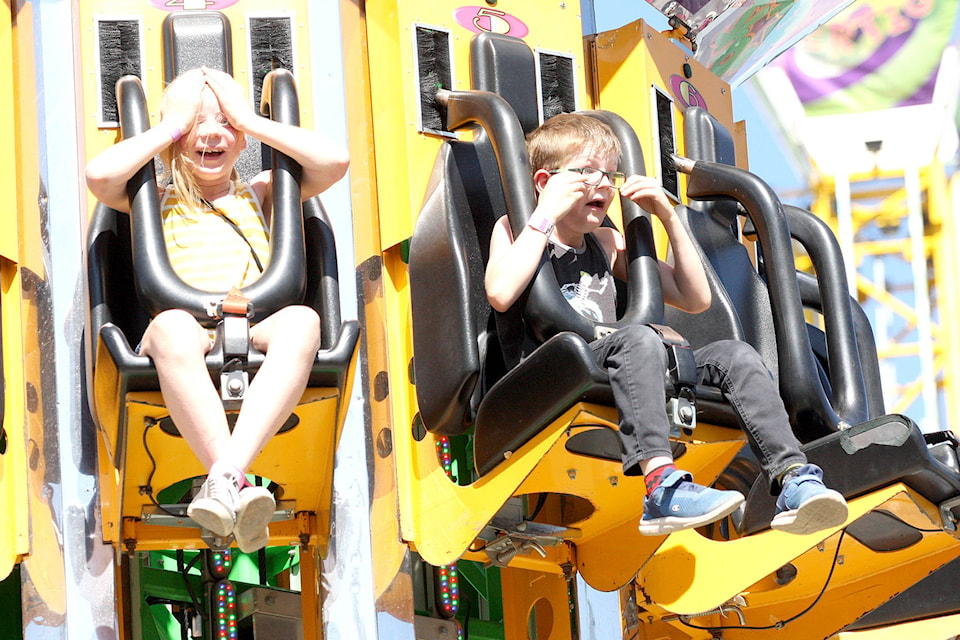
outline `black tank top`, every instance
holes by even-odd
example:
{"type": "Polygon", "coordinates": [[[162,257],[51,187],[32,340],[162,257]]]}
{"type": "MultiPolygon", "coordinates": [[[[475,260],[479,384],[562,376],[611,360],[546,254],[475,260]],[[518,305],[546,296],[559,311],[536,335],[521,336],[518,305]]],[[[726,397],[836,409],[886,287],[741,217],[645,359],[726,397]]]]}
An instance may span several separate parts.
{"type": "Polygon", "coordinates": [[[578,250],[551,241],[548,246],[550,258],[564,297],[578,313],[592,321],[612,323],[616,321],[616,288],[607,257],[593,234],[587,234],[582,248],[578,250]]]}
{"type": "MultiPolygon", "coordinates": [[[[586,234],[582,249],[574,249],[552,242],[548,243],[547,250],[563,295],[578,313],[595,322],[614,322],[617,318],[616,284],[608,260],[598,240],[591,234],[586,234]]],[[[496,314],[497,328],[505,363],[509,370],[537,348],[540,343],[526,325],[520,309],[521,304],[515,303],[508,311],[496,314]]]]}

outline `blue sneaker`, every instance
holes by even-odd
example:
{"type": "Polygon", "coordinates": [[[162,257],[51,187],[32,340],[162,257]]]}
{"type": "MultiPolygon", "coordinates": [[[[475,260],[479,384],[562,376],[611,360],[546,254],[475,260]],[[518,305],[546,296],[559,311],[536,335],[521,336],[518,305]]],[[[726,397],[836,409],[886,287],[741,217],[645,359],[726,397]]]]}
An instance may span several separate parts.
{"type": "Polygon", "coordinates": [[[771,527],[776,530],[802,535],[842,525],[846,521],[848,513],[847,503],[840,493],[825,486],[822,480],[822,471],[817,465],[807,464],[798,469],[795,475],[789,479],[782,489],[777,501],[776,515],[771,522],[771,527]]]}
{"type": "Polygon", "coordinates": [[[665,535],[675,531],[703,526],[721,519],[739,508],[744,502],[744,497],[739,491],[722,491],[695,484],[690,473],[680,470],[671,472],[652,493],[644,498],[644,512],[639,525],[639,532],[644,535],[665,535]]]}

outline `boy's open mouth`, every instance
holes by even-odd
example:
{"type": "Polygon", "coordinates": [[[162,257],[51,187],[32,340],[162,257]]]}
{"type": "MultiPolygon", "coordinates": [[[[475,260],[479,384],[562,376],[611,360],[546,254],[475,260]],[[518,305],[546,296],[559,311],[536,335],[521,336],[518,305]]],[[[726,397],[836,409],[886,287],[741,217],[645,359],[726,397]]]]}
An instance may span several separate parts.
{"type": "Polygon", "coordinates": [[[599,208],[603,208],[606,204],[603,199],[593,199],[587,203],[587,206],[592,207],[599,208]]]}

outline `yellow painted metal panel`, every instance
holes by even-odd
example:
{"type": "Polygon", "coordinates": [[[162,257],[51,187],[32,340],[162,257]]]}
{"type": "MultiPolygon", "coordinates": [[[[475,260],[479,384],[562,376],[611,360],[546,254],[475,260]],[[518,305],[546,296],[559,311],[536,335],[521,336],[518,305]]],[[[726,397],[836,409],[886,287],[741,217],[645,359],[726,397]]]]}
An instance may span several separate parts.
{"type": "MultiPolygon", "coordinates": [[[[21,315],[21,291],[18,265],[19,255],[18,175],[19,171],[18,156],[14,153],[5,153],[0,161],[0,310],[2,347],[3,389],[2,441],[0,445],[0,513],[5,514],[0,532],[0,579],[6,577],[23,554],[29,550],[25,425],[25,394],[21,315]]],[[[15,148],[16,132],[14,85],[12,13],[7,3],[0,12],[0,148],[11,150],[15,148]]]]}
{"type": "Polygon", "coordinates": [[[875,630],[840,633],[837,637],[838,640],[903,640],[911,638],[937,640],[948,640],[956,637],[956,633],[960,626],[960,614],[900,624],[875,630]]]}
{"type": "MultiPolygon", "coordinates": [[[[101,460],[101,499],[105,537],[117,532],[114,542],[138,541],[139,534],[163,548],[182,546],[186,538],[193,547],[200,543],[197,530],[174,530],[167,533],[172,537],[165,540],[157,528],[144,525],[131,526],[151,504],[150,498],[142,492],[142,487],[151,486],[154,497],[162,490],[180,481],[196,476],[203,476],[206,472],[182,438],[165,433],[156,423],[168,415],[159,392],[136,392],[127,395],[125,438],[120,457],[121,469],[116,471],[109,459],[101,460]]],[[[280,498],[293,502],[296,511],[313,513],[319,528],[315,533],[319,535],[318,545],[325,545],[329,529],[334,455],[339,434],[336,420],[339,398],[335,389],[308,389],[295,411],[300,421],[297,427],[272,438],[251,466],[248,472],[276,482],[281,489],[280,498]],[[291,451],[296,451],[296,458],[310,464],[291,464],[291,451]]]]}
{"type": "MultiPolygon", "coordinates": [[[[794,583],[795,598],[802,600],[806,594],[815,594],[824,581],[829,565],[827,554],[817,549],[817,545],[829,538],[836,540],[840,527],[807,536],[792,535],[771,530],[744,538],[728,541],[708,540],[695,531],[684,531],[671,535],[642,571],[642,587],[647,596],[665,609],[680,614],[692,614],[712,610],[740,593],[748,593],[748,602],[758,604],[763,602],[783,611],[791,591],[771,583],[764,588],[764,579],[786,563],[811,563],[808,569],[797,573],[809,584],[794,583]]],[[[851,501],[848,523],[883,505],[885,510],[924,530],[935,529],[940,525],[927,514],[937,514],[936,508],[913,496],[899,483],[851,501]]],[[[829,598],[834,589],[855,582],[862,586],[889,592],[887,598],[901,590],[907,581],[892,584],[873,575],[894,562],[891,553],[879,554],[849,539],[844,542],[845,577],[836,579],[825,597],[829,598]]],[[[898,553],[904,565],[918,563],[923,567],[922,576],[960,554],[960,542],[948,533],[926,535],[923,541],[898,553]],[[949,557],[945,560],[937,554],[945,548],[949,557]],[[935,560],[923,560],[929,555],[937,556],[935,560]]],[[[867,607],[860,613],[850,618],[849,622],[873,607],[867,607]]]]}
{"type": "Polygon", "coordinates": [[[21,269],[27,269],[45,279],[44,244],[40,230],[40,203],[44,190],[40,182],[39,134],[36,113],[36,83],[32,4],[28,2],[14,2],[13,54],[12,58],[14,111],[14,143],[16,170],[11,173],[16,178],[15,207],[20,225],[15,237],[19,242],[17,260],[21,269]]]}
{"type": "MultiPolygon", "coordinates": [[[[0,10],[0,149],[9,150],[15,149],[16,132],[14,81],[14,68],[12,64],[14,49],[11,5],[7,1],[0,10]]],[[[17,200],[17,178],[19,171],[16,154],[5,152],[0,160],[0,255],[14,262],[19,262],[17,200]]]]}
{"type": "Polygon", "coordinates": [[[26,387],[24,377],[24,363],[21,339],[23,329],[20,318],[21,293],[19,275],[16,265],[0,257],[0,314],[2,318],[4,401],[2,429],[3,439],[0,455],[0,513],[4,514],[2,527],[0,531],[0,579],[8,575],[21,556],[29,551],[28,520],[29,516],[28,503],[27,455],[25,432],[26,408],[26,387]]]}
{"type": "MultiPolygon", "coordinates": [[[[594,100],[596,108],[613,111],[629,122],[639,138],[648,175],[661,178],[656,169],[660,134],[652,104],[654,86],[672,98],[676,152],[684,156],[685,140],[683,129],[683,115],[687,106],[696,105],[706,109],[735,135],[739,165],[746,166],[746,142],[733,120],[732,102],[729,86],[708,70],[673,42],[640,19],[619,28],[587,38],[592,59],[594,100]]],[[[657,220],[655,224],[658,245],[662,256],[666,254],[666,236],[657,220]]],[[[679,174],[680,196],[685,192],[686,176],[679,174]]]]}
{"type": "Polygon", "coordinates": [[[574,637],[570,623],[570,609],[567,580],[561,575],[511,568],[501,572],[501,579],[504,621],[504,637],[509,638],[550,638],[550,640],[568,640],[574,637]]]}
{"type": "MultiPolygon", "coordinates": [[[[419,82],[415,69],[415,34],[417,25],[450,32],[452,44],[452,76],[454,89],[470,89],[469,44],[474,32],[465,25],[473,24],[458,11],[464,4],[456,0],[438,0],[430,3],[398,2],[371,2],[366,5],[366,18],[373,129],[376,151],[375,166],[378,194],[382,214],[379,219],[382,248],[388,248],[410,237],[438,148],[444,138],[419,132],[419,82]]],[[[575,3],[560,4],[547,0],[504,0],[491,7],[474,7],[476,20],[485,25],[491,24],[513,34],[521,35],[531,48],[561,53],[574,57],[578,97],[585,106],[580,18],[575,3]],[[509,16],[523,24],[521,29],[514,20],[509,23],[499,15],[509,16]]]]}

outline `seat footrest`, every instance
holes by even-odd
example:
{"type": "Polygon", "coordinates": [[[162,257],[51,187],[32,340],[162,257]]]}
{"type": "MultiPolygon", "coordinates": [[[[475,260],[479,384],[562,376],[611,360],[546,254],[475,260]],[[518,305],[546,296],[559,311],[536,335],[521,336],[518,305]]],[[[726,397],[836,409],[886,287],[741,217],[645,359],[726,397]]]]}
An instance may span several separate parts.
{"type": "MultiPolygon", "coordinates": [[[[809,461],[823,468],[825,483],[849,499],[897,482],[902,482],[928,500],[938,505],[960,494],[960,474],[931,455],[924,436],[917,425],[905,415],[893,414],[879,417],[808,443],[802,447],[809,461]]],[[[766,478],[761,476],[755,482],[749,494],[741,527],[741,534],[752,534],[767,528],[775,512],[776,498],[770,495],[766,478]]]]}

